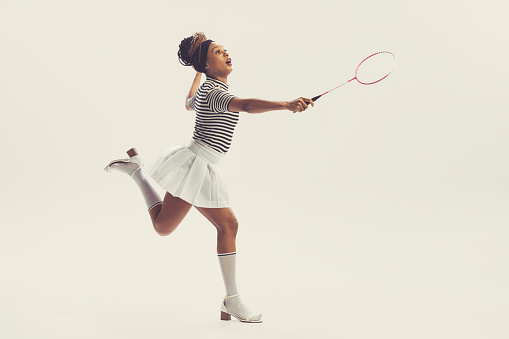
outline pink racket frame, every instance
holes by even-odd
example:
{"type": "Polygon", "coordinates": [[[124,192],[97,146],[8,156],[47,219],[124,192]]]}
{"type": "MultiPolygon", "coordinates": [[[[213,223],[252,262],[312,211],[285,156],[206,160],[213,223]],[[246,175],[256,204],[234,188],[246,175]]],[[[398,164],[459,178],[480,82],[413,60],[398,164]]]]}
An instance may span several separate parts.
{"type": "Polygon", "coordinates": [[[394,69],[394,68],[396,64],[396,58],[394,54],[390,52],[386,51],[382,51],[384,52],[378,52],[371,55],[362,60],[357,67],[355,71],[355,77],[354,77],[346,82],[330,90],[325,92],[318,96],[314,98],[316,98],[320,97],[338,88],[354,80],[356,80],[361,84],[365,85],[369,85],[377,83],[381,81],[390,75],[394,69]],[[365,61],[374,56],[382,53],[386,53],[390,54],[394,57],[395,61],[394,66],[390,72],[388,74],[381,78],[373,82],[366,83],[361,81],[357,78],[357,73],[359,68],[365,61]]]}

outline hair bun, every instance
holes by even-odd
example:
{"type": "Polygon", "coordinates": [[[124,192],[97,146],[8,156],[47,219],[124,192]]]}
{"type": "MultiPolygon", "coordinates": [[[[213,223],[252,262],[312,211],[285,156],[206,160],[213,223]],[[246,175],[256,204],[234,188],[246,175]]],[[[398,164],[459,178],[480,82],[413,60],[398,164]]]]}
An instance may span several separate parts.
{"type": "Polygon", "coordinates": [[[181,64],[185,66],[189,66],[193,65],[192,56],[201,44],[203,42],[207,40],[205,33],[199,32],[193,35],[186,38],[182,40],[179,46],[178,55],[179,60],[181,64]]]}

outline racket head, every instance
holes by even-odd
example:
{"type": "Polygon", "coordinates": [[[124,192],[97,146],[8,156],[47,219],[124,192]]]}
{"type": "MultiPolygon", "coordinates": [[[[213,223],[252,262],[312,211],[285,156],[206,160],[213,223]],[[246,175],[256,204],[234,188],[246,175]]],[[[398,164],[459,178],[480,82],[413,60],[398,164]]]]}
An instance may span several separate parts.
{"type": "Polygon", "coordinates": [[[365,58],[357,67],[355,73],[355,79],[360,83],[364,85],[369,85],[377,83],[381,81],[390,75],[394,69],[396,65],[397,60],[395,55],[391,52],[385,51],[381,51],[373,54],[365,58]]]}

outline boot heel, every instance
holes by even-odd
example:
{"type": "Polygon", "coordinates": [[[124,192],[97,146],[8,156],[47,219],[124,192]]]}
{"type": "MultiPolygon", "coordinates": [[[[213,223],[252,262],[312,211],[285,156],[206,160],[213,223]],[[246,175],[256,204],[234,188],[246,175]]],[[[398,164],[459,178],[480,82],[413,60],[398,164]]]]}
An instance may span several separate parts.
{"type": "Polygon", "coordinates": [[[133,157],[137,155],[138,155],[138,153],[136,149],[137,148],[133,148],[129,149],[126,153],[127,153],[129,157],[133,157]]]}
{"type": "Polygon", "coordinates": [[[231,320],[231,315],[222,311],[221,312],[221,320],[231,320]]]}

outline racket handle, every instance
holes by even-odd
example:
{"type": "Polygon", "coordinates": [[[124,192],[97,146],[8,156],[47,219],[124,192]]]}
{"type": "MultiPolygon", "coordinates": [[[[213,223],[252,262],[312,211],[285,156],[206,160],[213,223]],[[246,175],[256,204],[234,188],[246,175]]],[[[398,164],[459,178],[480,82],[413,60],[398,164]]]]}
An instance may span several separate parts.
{"type": "MultiPolygon", "coordinates": [[[[314,102],[319,99],[322,95],[318,95],[312,98],[310,99],[314,102]]],[[[305,103],[309,105],[310,103],[311,102],[307,102],[305,103]]]]}

